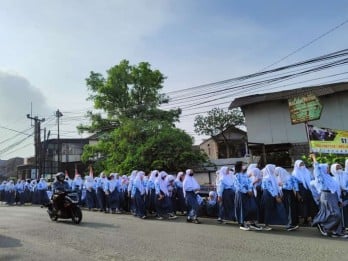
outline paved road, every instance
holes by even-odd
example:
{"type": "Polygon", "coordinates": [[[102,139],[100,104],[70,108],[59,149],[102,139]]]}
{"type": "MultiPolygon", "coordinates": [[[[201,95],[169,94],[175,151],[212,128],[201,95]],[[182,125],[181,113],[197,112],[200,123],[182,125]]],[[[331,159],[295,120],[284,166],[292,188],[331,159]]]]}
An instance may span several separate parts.
{"type": "Polygon", "coordinates": [[[241,231],[236,224],[216,224],[215,220],[202,218],[203,224],[198,225],[185,223],[184,216],[175,221],[141,220],[128,215],[115,215],[84,211],[81,225],[74,225],[69,221],[51,222],[45,210],[35,206],[17,207],[0,206],[0,260],[33,260],[37,261],[44,260],[152,260],[160,261],[167,260],[272,260],[348,260],[348,240],[322,237],[315,228],[301,228],[297,231],[287,232],[279,228],[268,231],[241,231]]]}

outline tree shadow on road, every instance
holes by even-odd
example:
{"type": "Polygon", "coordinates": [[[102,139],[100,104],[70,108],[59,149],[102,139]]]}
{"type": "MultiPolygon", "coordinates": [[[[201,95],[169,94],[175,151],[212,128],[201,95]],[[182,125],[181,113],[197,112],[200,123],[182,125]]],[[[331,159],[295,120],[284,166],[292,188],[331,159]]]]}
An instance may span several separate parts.
{"type": "MultiPolygon", "coordinates": [[[[20,241],[20,240],[13,238],[1,235],[0,236],[0,248],[8,248],[17,247],[21,247],[22,245],[20,241]]],[[[6,260],[8,260],[7,258],[6,260]]]]}

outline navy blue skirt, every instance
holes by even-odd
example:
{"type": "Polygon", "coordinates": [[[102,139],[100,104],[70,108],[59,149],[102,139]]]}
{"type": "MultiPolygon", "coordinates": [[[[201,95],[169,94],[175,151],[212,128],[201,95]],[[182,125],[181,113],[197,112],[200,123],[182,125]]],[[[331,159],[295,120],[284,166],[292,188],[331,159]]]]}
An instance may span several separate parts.
{"type": "Polygon", "coordinates": [[[222,194],[222,202],[224,218],[226,220],[230,220],[234,221],[236,220],[235,203],[235,192],[231,189],[225,189],[222,194]]]}
{"type": "Polygon", "coordinates": [[[257,220],[258,207],[254,196],[250,196],[246,193],[237,192],[235,197],[236,215],[237,220],[239,224],[242,224],[246,221],[253,221],[257,220]]]}
{"type": "Polygon", "coordinates": [[[274,197],[267,190],[263,190],[262,199],[262,208],[264,219],[264,224],[269,225],[286,225],[288,222],[286,215],[286,212],[283,203],[278,203],[274,197]]]}

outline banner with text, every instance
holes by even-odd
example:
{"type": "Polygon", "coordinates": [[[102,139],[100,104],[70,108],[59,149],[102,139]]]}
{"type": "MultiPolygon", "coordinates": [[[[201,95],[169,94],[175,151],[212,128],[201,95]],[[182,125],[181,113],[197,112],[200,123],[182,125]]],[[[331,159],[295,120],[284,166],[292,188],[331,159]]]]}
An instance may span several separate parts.
{"type": "Polygon", "coordinates": [[[348,154],[348,130],[339,130],[326,128],[318,127],[312,125],[308,125],[308,133],[310,145],[313,152],[323,153],[344,154],[348,154]]]}

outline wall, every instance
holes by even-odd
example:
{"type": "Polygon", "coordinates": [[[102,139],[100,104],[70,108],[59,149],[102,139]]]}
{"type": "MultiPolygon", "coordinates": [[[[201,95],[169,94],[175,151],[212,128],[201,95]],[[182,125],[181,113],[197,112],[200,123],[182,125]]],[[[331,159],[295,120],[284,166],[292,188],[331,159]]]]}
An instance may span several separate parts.
{"type": "MultiPolygon", "coordinates": [[[[246,123],[248,134],[248,141],[250,142],[270,144],[289,143],[300,143],[307,142],[307,138],[304,124],[291,125],[291,123],[287,100],[283,100],[279,101],[272,101],[245,106],[243,109],[246,119],[246,123]]],[[[308,123],[320,127],[326,127],[336,129],[348,130],[348,122],[346,119],[345,115],[348,115],[348,92],[341,92],[330,95],[319,97],[320,101],[323,106],[322,114],[320,120],[314,121],[308,123]]]]}

